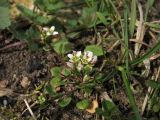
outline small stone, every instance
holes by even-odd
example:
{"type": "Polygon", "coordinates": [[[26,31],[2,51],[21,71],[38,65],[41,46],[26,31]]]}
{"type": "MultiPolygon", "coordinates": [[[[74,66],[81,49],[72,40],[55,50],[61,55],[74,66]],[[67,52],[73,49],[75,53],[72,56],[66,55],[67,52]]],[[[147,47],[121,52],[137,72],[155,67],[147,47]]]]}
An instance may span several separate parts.
{"type": "Polygon", "coordinates": [[[21,82],[21,86],[24,88],[27,88],[30,84],[30,79],[29,81],[28,77],[23,77],[21,82]]]}
{"type": "Polygon", "coordinates": [[[0,80],[0,88],[6,88],[8,84],[8,81],[6,80],[0,80]]]}
{"type": "Polygon", "coordinates": [[[3,105],[6,106],[7,106],[8,103],[6,99],[3,100],[3,105]]]}
{"type": "Polygon", "coordinates": [[[47,57],[47,60],[52,61],[56,58],[55,57],[53,54],[49,54],[47,57]]]}

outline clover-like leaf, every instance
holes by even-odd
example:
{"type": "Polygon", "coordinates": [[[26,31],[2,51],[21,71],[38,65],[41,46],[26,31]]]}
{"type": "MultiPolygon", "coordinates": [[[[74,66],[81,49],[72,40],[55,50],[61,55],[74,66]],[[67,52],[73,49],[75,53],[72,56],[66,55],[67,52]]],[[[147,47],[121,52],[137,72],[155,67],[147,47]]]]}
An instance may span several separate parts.
{"type": "Polygon", "coordinates": [[[53,67],[53,69],[52,67],[50,71],[52,76],[56,77],[60,77],[61,75],[61,68],[59,67],[53,67]]]}
{"type": "Polygon", "coordinates": [[[89,100],[85,99],[83,100],[78,102],[76,105],[77,108],[83,110],[87,108],[88,108],[89,104],[89,100]]]}
{"type": "Polygon", "coordinates": [[[9,16],[9,8],[5,7],[0,7],[0,29],[4,29],[12,24],[11,23],[9,16]]]}
{"type": "Polygon", "coordinates": [[[88,45],[87,47],[86,45],[85,51],[89,51],[93,52],[94,55],[98,56],[102,56],[104,53],[103,48],[99,46],[95,45],[88,45]]]}
{"type": "Polygon", "coordinates": [[[70,104],[70,103],[72,99],[71,97],[66,97],[68,98],[65,98],[61,100],[58,102],[60,107],[65,107],[70,104]]]}

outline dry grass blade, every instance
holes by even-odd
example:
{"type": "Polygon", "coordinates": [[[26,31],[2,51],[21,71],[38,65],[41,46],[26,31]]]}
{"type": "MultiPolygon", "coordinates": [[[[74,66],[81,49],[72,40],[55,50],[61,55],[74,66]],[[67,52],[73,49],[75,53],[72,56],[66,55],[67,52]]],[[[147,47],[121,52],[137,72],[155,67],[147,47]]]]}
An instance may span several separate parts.
{"type": "Polygon", "coordinates": [[[31,115],[34,120],[37,120],[29,105],[26,99],[24,99],[25,105],[26,103],[27,108],[29,111],[31,115]]]}
{"type": "Polygon", "coordinates": [[[143,41],[145,31],[145,27],[143,23],[144,22],[143,17],[143,12],[141,4],[139,2],[138,7],[140,15],[140,21],[137,22],[137,26],[139,27],[137,27],[136,40],[138,41],[135,45],[135,51],[134,52],[136,56],[138,55],[141,48],[142,44],[139,44],[139,42],[142,43],[143,41]]]}
{"type": "MultiPolygon", "coordinates": [[[[150,87],[149,86],[148,91],[144,99],[144,100],[141,111],[141,115],[143,115],[148,101],[149,97],[149,96],[153,91],[154,90],[150,87]]],[[[158,70],[155,81],[157,81],[160,74],[160,68],[159,66],[158,70]]]]}
{"type": "Polygon", "coordinates": [[[6,88],[0,88],[0,97],[7,96],[9,96],[13,94],[14,93],[12,89],[6,88]]]}

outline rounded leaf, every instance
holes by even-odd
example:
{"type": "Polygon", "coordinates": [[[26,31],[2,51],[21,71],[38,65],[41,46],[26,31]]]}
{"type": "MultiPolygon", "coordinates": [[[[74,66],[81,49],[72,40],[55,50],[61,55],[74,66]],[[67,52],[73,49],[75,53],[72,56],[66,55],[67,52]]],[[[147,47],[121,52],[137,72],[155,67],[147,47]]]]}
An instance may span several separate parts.
{"type": "Polygon", "coordinates": [[[87,108],[88,108],[89,104],[89,101],[86,99],[83,100],[78,102],[76,105],[77,108],[83,110],[87,108]]]}
{"type": "Polygon", "coordinates": [[[70,104],[70,103],[72,99],[71,97],[66,97],[68,98],[65,98],[59,101],[59,106],[61,107],[65,107],[70,104]]]}
{"type": "Polygon", "coordinates": [[[93,52],[94,55],[98,56],[102,56],[104,53],[103,48],[99,46],[93,45],[88,45],[85,49],[85,51],[89,51],[93,52]]]}

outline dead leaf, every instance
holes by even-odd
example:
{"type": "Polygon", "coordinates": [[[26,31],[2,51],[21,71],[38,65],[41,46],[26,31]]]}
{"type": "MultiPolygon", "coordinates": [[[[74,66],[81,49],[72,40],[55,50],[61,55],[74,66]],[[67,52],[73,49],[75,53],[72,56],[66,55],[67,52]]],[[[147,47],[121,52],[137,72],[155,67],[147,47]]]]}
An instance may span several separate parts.
{"type": "Polygon", "coordinates": [[[87,109],[86,110],[87,112],[92,113],[92,114],[96,112],[96,108],[98,108],[98,104],[97,100],[93,100],[90,107],[87,109]]]}

